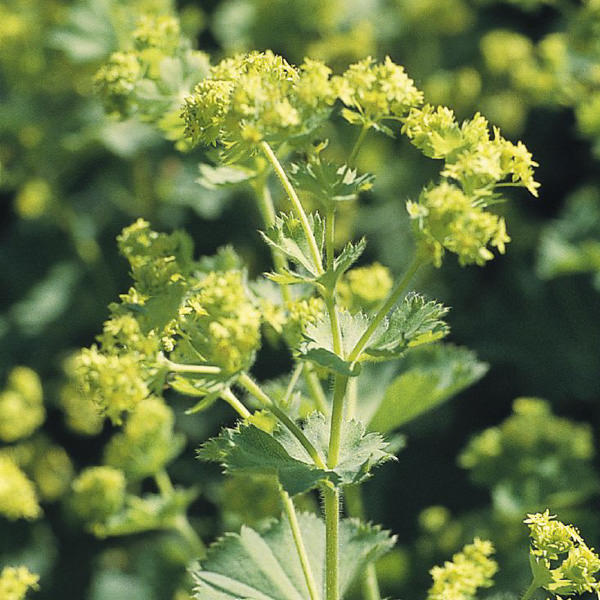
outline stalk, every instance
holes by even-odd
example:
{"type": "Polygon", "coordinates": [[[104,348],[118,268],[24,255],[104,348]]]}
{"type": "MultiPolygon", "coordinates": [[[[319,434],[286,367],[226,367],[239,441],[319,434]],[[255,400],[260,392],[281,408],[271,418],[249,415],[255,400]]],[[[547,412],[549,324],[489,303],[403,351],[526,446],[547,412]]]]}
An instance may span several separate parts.
{"type": "Polygon", "coordinates": [[[340,501],[339,490],[334,487],[327,487],[324,491],[325,521],[326,529],[326,600],[339,600],[339,527],[340,501]]]}
{"type": "Polygon", "coordinates": [[[248,419],[251,415],[251,413],[241,402],[233,393],[230,389],[226,388],[221,394],[221,397],[244,419],[248,419]]]}
{"type": "Polygon", "coordinates": [[[304,369],[304,377],[310,395],[319,411],[325,415],[329,414],[329,409],[328,402],[318,377],[311,364],[307,362],[304,369]]]}
{"type": "Polygon", "coordinates": [[[415,257],[404,275],[396,285],[385,302],[377,312],[369,325],[349,355],[348,360],[353,363],[359,358],[362,351],[379,325],[393,307],[404,292],[409,283],[424,261],[420,256],[415,257]]]}
{"type": "Polygon", "coordinates": [[[353,147],[347,163],[350,167],[354,166],[354,163],[357,157],[358,153],[367,134],[369,129],[368,125],[363,125],[360,132],[358,137],[353,147]]]}
{"type": "Polygon", "coordinates": [[[318,274],[323,274],[322,261],[322,257],[311,228],[305,211],[294,188],[288,178],[281,164],[269,144],[265,140],[259,145],[272,166],[289,198],[292,205],[293,209],[300,221],[309,245],[314,265],[318,274]]]}
{"type": "Polygon", "coordinates": [[[180,373],[188,373],[202,375],[217,375],[221,373],[221,368],[209,365],[202,365],[184,364],[176,363],[167,358],[161,353],[158,354],[158,363],[167,367],[170,371],[180,373]]]}
{"type": "Polygon", "coordinates": [[[287,492],[280,488],[280,494],[285,513],[288,519],[297,551],[301,564],[305,580],[311,600],[320,600],[320,596],[317,591],[317,588],[300,529],[293,501],[287,492]]]}
{"type": "Polygon", "coordinates": [[[255,382],[246,374],[241,374],[237,382],[256,398],[278,418],[298,440],[305,449],[317,467],[323,470],[327,470],[327,466],[317,450],[297,424],[281,410],[265,392],[261,389],[259,385],[255,382]]]}

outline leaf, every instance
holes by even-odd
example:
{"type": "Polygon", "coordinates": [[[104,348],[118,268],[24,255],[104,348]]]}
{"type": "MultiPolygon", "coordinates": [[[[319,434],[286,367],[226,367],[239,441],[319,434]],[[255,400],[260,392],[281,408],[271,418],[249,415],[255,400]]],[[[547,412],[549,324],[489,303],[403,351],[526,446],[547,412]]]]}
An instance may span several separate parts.
{"type": "MultiPolygon", "coordinates": [[[[370,477],[370,472],[372,468],[389,460],[393,460],[394,456],[388,452],[388,444],[379,433],[365,433],[365,426],[356,419],[344,422],[342,431],[338,465],[333,470],[335,477],[328,476],[335,485],[355,484],[363,482],[370,477]]],[[[308,416],[302,429],[306,436],[316,448],[322,456],[327,456],[329,441],[330,427],[329,422],[323,414],[318,412],[313,412],[308,416]]],[[[280,427],[273,434],[292,456],[309,460],[308,454],[298,441],[287,429],[280,427]]]]}
{"type": "Polygon", "coordinates": [[[447,344],[441,344],[413,351],[406,358],[405,371],[394,379],[387,388],[378,405],[371,405],[370,414],[361,414],[370,430],[387,433],[407,423],[451,398],[483,377],[488,369],[488,365],[478,360],[473,352],[465,348],[447,344]]]}
{"type": "Polygon", "coordinates": [[[360,257],[363,253],[366,247],[366,239],[362,238],[355,244],[348,242],[339,255],[334,260],[333,267],[327,271],[320,277],[319,282],[323,285],[325,289],[334,289],[337,282],[340,278],[360,257]]]}
{"type": "MultiPolygon", "coordinates": [[[[261,234],[267,244],[278,249],[297,265],[303,269],[311,276],[306,280],[316,280],[320,273],[321,265],[315,265],[307,237],[300,221],[295,215],[282,213],[276,219],[274,224],[261,234]]],[[[318,213],[310,213],[307,218],[321,255],[324,243],[324,225],[323,221],[318,213]]]]}
{"type": "Polygon", "coordinates": [[[327,210],[332,209],[335,203],[354,200],[360,192],[371,188],[374,176],[368,173],[359,176],[356,170],[344,165],[338,165],[322,161],[318,152],[309,157],[307,163],[291,164],[290,177],[297,188],[312,194],[320,201],[327,210]]]}
{"type": "Polygon", "coordinates": [[[359,340],[369,324],[369,318],[360,312],[353,315],[346,311],[339,311],[338,318],[342,340],[342,346],[343,356],[335,352],[331,322],[328,314],[314,324],[307,324],[304,335],[305,340],[299,351],[301,357],[338,373],[349,376],[356,376],[360,371],[359,365],[351,363],[342,357],[349,354],[359,340]]]}
{"type": "Polygon", "coordinates": [[[200,177],[195,181],[207,189],[212,189],[232,187],[241,183],[245,183],[255,175],[251,170],[239,167],[229,166],[225,165],[216,167],[205,163],[199,163],[200,177]]]}
{"type": "Polygon", "coordinates": [[[279,441],[272,436],[252,425],[241,424],[235,429],[224,429],[219,436],[210,440],[201,446],[198,452],[198,457],[203,460],[221,463],[226,473],[268,474],[277,476],[281,484],[288,493],[294,495],[316,487],[319,482],[327,478],[328,474],[315,466],[309,457],[303,460],[293,457],[279,441]]]}
{"type": "MultiPolygon", "coordinates": [[[[309,595],[289,524],[286,520],[275,521],[262,535],[245,525],[238,534],[228,534],[210,547],[207,558],[191,572],[197,586],[194,590],[195,598],[201,600],[309,600],[309,595]]],[[[368,563],[375,560],[391,549],[396,540],[389,533],[371,525],[363,524],[355,520],[345,519],[340,522],[340,596],[342,596],[368,563]]],[[[299,513],[298,518],[307,555],[318,590],[325,590],[325,526],[322,520],[313,514],[299,513]]]]}
{"type": "MultiPolygon", "coordinates": [[[[307,451],[288,429],[279,424],[271,435],[251,425],[241,424],[235,429],[224,429],[219,436],[210,440],[201,446],[197,456],[204,460],[222,463],[226,473],[268,474],[277,476],[281,484],[288,493],[293,495],[307,491],[317,486],[321,481],[330,480],[335,486],[362,482],[368,478],[371,468],[394,457],[387,452],[387,444],[378,433],[365,433],[364,425],[354,420],[344,424],[338,467],[326,471],[316,467],[307,451]]],[[[305,435],[324,459],[328,455],[329,423],[322,414],[315,412],[308,417],[302,428],[305,435]]]]}
{"type": "Polygon", "coordinates": [[[388,359],[400,356],[406,349],[439,340],[449,334],[449,327],[442,319],[447,313],[449,309],[434,301],[427,302],[424,297],[413,292],[405,297],[401,305],[396,308],[387,321],[385,329],[380,335],[374,334],[365,352],[372,357],[388,359]]]}

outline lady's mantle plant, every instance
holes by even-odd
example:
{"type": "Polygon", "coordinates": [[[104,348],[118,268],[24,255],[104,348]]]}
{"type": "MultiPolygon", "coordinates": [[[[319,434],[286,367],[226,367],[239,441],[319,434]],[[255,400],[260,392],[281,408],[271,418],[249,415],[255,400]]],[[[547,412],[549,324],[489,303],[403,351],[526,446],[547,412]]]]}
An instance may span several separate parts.
{"type": "MultiPolygon", "coordinates": [[[[77,369],[82,387],[114,424],[126,423],[107,448],[103,466],[90,469],[75,481],[75,504],[99,536],[153,528],[174,527],[187,536],[201,562],[194,570],[196,597],[203,600],[250,599],[340,600],[354,579],[361,575],[366,598],[380,598],[373,563],[395,543],[392,535],[355,518],[341,519],[344,493],[348,496],[348,513],[360,514],[360,485],[380,463],[393,459],[393,446],[383,436],[481,376],[485,369],[469,352],[445,344],[415,351],[447,336],[446,307],[409,290],[415,272],[427,265],[441,266],[447,252],[456,254],[461,265],[485,265],[510,242],[504,219],[489,208],[503,201],[504,187],[523,187],[537,196],[533,159],[523,144],[509,142],[479,114],[459,124],[450,108],[429,106],[404,70],[387,58],[381,64],[368,57],[337,76],[323,63],[308,59],[297,68],[270,51],[238,55],[206,68],[200,80],[189,86],[201,60],[177,39],[178,31],[163,21],[153,37],[136,33],[138,50],[116,56],[98,75],[99,88],[116,112],[137,114],[158,124],[181,147],[199,145],[211,147],[216,166],[202,165],[203,181],[216,185],[247,183],[253,188],[264,223],[262,236],[272,253],[274,270],[257,281],[249,281],[242,262],[230,248],[196,260],[190,238],[184,233],[158,234],[142,219],[125,229],[119,238],[120,251],[130,263],[133,286],[114,305],[97,344],[80,352],[77,369]],[[240,421],[200,447],[199,458],[219,462],[227,473],[268,474],[278,479],[284,516],[261,533],[247,527],[218,541],[206,551],[191,529],[184,513],[195,492],[174,489],[165,468],[183,447],[173,431],[173,414],[162,396],[168,388],[195,399],[190,412],[205,410],[221,398],[238,413],[240,421]],[[340,250],[335,230],[338,210],[373,184],[373,175],[357,173],[354,162],[370,130],[393,136],[402,133],[426,156],[441,162],[440,181],[430,183],[407,205],[417,244],[407,271],[395,281],[383,265],[357,266],[367,241],[347,241],[340,250]],[[427,402],[398,396],[393,385],[373,401],[373,382],[385,383],[379,363],[393,361],[411,352],[424,352],[448,369],[452,390],[427,402]],[[250,374],[264,331],[281,336],[294,357],[294,367],[284,385],[259,385],[250,374]],[[338,114],[358,130],[356,142],[341,163],[322,138],[338,114]],[[317,488],[323,497],[324,519],[295,511],[294,496],[317,488]],[[150,498],[131,495],[128,483],[154,476],[160,494],[150,498]],[[276,214],[269,186],[273,173],[286,194],[287,210],[276,214]],[[160,122],[144,91],[162,89],[161,102],[170,118],[160,122]],[[169,89],[162,61],[178,62],[185,76],[169,89]],[[172,119],[174,107],[182,96],[184,129],[172,119]],[[322,384],[330,382],[331,398],[322,384]]],[[[490,587],[496,568],[491,543],[477,539],[450,562],[434,569],[430,599],[472,599],[479,588],[490,587]]],[[[584,550],[585,544],[571,537],[575,562],[587,569],[583,580],[534,543],[532,567],[552,574],[553,586],[534,570],[534,587],[564,594],[598,588],[593,575],[600,568],[584,550]]]]}

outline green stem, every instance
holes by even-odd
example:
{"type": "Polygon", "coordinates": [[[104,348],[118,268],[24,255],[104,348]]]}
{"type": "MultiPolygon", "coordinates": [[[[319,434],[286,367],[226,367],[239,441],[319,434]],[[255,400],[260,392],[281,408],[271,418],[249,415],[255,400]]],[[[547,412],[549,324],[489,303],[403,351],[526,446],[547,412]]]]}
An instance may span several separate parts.
{"type": "Polygon", "coordinates": [[[167,358],[162,354],[158,354],[158,363],[164,365],[172,372],[197,374],[202,375],[217,375],[221,373],[221,369],[219,367],[208,365],[201,365],[185,364],[175,363],[167,358]]]}
{"type": "MultiPolygon", "coordinates": [[[[276,214],[270,191],[268,187],[266,177],[262,177],[252,186],[254,190],[257,204],[265,228],[272,226],[275,222],[276,214]]],[[[283,253],[276,248],[270,247],[274,267],[276,272],[281,273],[288,267],[287,261],[283,253]]],[[[284,301],[287,302],[291,300],[291,295],[288,286],[281,284],[281,293],[284,301]]]]}
{"type": "Polygon", "coordinates": [[[328,487],[324,489],[324,498],[326,529],[326,600],[339,600],[339,526],[340,502],[339,489],[332,487],[328,487]]]}
{"type": "Polygon", "coordinates": [[[369,130],[369,126],[363,125],[358,137],[353,147],[347,163],[350,167],[353,167],[359,151],[366,136],[369,130]]]}
{"type": "Polygon", "coordinates": [[[294,541],[301,564],[305,580],[311,600],[320,600],[320,596],[317,591],[317,588],[300,529],[293,501],[287,492],[280,488],[280,494],[284,510],[288,519],[294,541]]]}
{"type": "Polygon", "coordinates": [[[377,312],[366,330],[348,356],[349,362],[354,362],[359,358],[362,351],[379,325],[396,303],[403,293],[417,271],[424,262],[423,258],[417,255],[413,260],[406,272],[393,289],[385,302],[377,312]]]}
{"type": "Polygon", "coordinates": [[[174,491],[174,487],[168,474],[164,468],[154,475],[154,479],[159,491],[162,496],[168,496],[172,495],[174,491]]]}
{"type": "Polygon", "coordinates": [[[281,405],[287,406],[295,388],[306,363],[300,361],[295,367],[287,387],[283,398],[281,401],[281,405]]]}
{"type": "Polygon", "coordinates": [[[300,221],[310,248],[313,262],[316,270],[319,275],[323,273],[322,261],[322,257],[306,214],[297,194],[294,188],[289,180],[278,159],[269,144],[264,140],[260,146],[269,162],[271,164],[290,200],[293,208],[300,221]]]}
{"type": "Polygon", "coordinates": [[[283,411],[277,405],[260,387],[257,383],[252,380],[247,374],[241,374],[238,379],[238,383],[257,399],[277,417],[298,440],[305,449],[317,467],[324,470],[327,470],[326,464],[318,451],[295,422],[283,411]]]}
{"type": "Polygon", "coordinates": [[[538,589],[539,585],[537,583],[534,579],[529,586],[522,597],[521,600],[528,600],[533,596],[534,592],[538,589]]]}
{"type": "Polygon", "coordinates": [[[338,465],[341,442],[341,437],[343,421],[344,400],[348,378],[349,377],[337,374],[335,380],[331,419],[330,434],[327,465],[331,470],[338,465]]]}
{"type": "Polygon", "coordinates": [[[325,415],[329,414],[329,409],[328,402],[317,374],[315,372],[312,364],[307,362],[305,366],[304,373],[305,381],[310,395],[319,411],[325,415]]]}
{"type": "Polygon", "coordinates": [[[248,419],[251,415],[251,413],[233,393],[230,389],[227,388],[221,392],[221,397],[244,419],[248,419]]]}
{"type": "MultiPolygon", "coordinates": [[[[349,516],[357,518],[362,521],[366,520],[366,514],[360,485],[345,486],[346,508],[349,516]]],[[[381,600],[381,597],[375,564],[376,563],[372,562],[367,565],[361,579],[361,586],[364,600],[381,600]]]]}
{"type": "Polygon", "coordinates": [[[335,255],[335,210],[329,210],[326,215],[326,235],[325,239],[326,243],[326,259],[327,269],[331,270],[333,267],[335,255]]]}
{"type": "Polygon", "coordinates": [[[173,527],[187,542],[195,558],[204,558],[206,555],[206,546],[189,522],[187,517],[183,512],[174,518],[173,527]]]}

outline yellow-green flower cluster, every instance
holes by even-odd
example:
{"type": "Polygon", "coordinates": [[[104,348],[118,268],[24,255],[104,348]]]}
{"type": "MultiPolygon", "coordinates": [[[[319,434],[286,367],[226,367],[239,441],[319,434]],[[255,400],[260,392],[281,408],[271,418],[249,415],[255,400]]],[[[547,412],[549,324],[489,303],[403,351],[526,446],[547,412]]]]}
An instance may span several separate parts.
{"type": "Polygon", "coordinates": [[[178,338],[172,356],[175,360],[186,363],[197,363],[201,361],[221,368],[225,374],[233,374],[249,367],[260,344],[260,331],[261,315],[248,294],[243,272],[235,270],[219,272],[210,272],[196,284],[180,309],[177,324],[178,338]]]}
{"type": "Polygon", "coordinates": [[[21,469],[17,465],[13,459],[3,453],[0,457],[0,514],[11,520],[21,519],[19,518],[32,519],[41,515],[41,509],[39,505],[34,486],[21,469]]]}
{"type": "Polygon", "coordinates": [[[27,437],[33,433],[45,420],[45,411],[43,403],[43,396],[41,384],[38,376],[34,371],[26,367],[16,367],[9,374],[6,388],[0,395],[0,441],[10,442],[27,437]]]}
{"type": "Polygon", "coordinates": [[[404,120],[403,131],[426,156],[445,160],[442,183],[424,189],[417,202],[409,201],[406,208],[414,221],[421,248],[436,266],[440,266],[443,254],[447,250],[457,254],[461,265],[483,265],[494,256],[490,248],[495,248],[502,254],[509,240],[504,219],[485,210],[489,203],[497,201],[499,197],[495,190],[499,184],[525,188],[536,197],[538,184],[534,180],[533,169],[537,164],[521,141],[516,145],[504,139],[496,127],[492,138],[486,119],[479,114],[459,125],[450,109],[426,105],[422,108],[412,110],[404,120]]]}
{"type": "Polygon", "coordinates": [[[9,566],[3,568],[0,574],[0,597],[3,600],[24,600],[27,593],[30,589],[35,590],[39,589],[38,580],[39,582],[39,576],[30,572],[25,566],[13,567],[9,566]]]}
{"type": "Polygon", "coordinates": [[[488,246],[496,247],[500,253],[504,253],[506,245],[510,240],[506,232],[506,226],[503,218],[488,212],[480,205],[475,204],[459,187],[443,181],[440,185],[426,188],[422,191],[417,202],[407,201],[407,210],[410,217],[414,220],[422,249],[430,258],[435,266],[441,266],[443,256],[446,250],[457,253],[460,265],[478,264],[483,265],[494,257],[488,246]]]}
{"type": "Polygon", "coordinates": [[[423,94],[415,86],[413,80],[409,78],[402,67],[394,63],[388,55],[383,63],[377,63],[370,57],[350,66],[342,76],[332,78],[332,83],[337,95],[348,108],[343,111],[343,115],[350,123],[363,125],[365,127],[377,127],[385,119],[403,117],[413,107],[420,105],[423,100],[423,94]]]}
{"type": "Polygon", "coordinates": [[[576,528],[555,520],[555,516],[550,515],[548,508],[544,513],[529,514],[524,523],[528,524],[530,531],[531,545],[530,552],[538,568],[534,570],[534,578],[541,572],[545,573],[538,586],[555,594],[582,594],[586,592],[600,592],[600,582],[595,576],[600,570],[600,557],[591,549],[587,545],[576,528]]]}
{"type": "Polygon", "coordinates": [[[325,310],[325,305],[322,299],[317,297],[311,297],[307,299],[303,299],[286,302],[286,313],[285,322],[282,329],[283,336],[290,348],[297,348],[301,341],[306,327],[311,324],[315,324],[323,315],[325,310]]]}
{"type": "MultiPolygon", "coordinates": [[[[592,431],[588,425],[575,423],[554,415],[547,402],[536,398],[520,398],[515,400],[513,407],[514,413],[499,426],[490,428],[473,438],[459,457],[460,466],[471,470],[472,480],[484,485],[502,484],[506,489],[510,484],[521,499],[525,489],[532,491],[532,481],[540,491],[540,495],[561,491],[571,491],[576,488],[583,492],[582,482],[588,482],[592,488],[596,479],[591,462],[594,456],[594,445],[592,431]]],[[[539,502],[540,497],[528,501],[539,502]]]]}
{"type": "Polygon", "coordinates": [[[176,231],[170,234],[159,233],[152,230],[149,223],[141,218],[134,223],[124,229],[117,239],[120,252],[130,263],[132,276],[138,293],[144,296],[151,296],[158,293],[164,292],[165,287],[178,282],[188,273],[192,263],[193,244],[190,236],[181,231],[176,231]]]}
{"type": "Polygon", "coordinates": [[[492,579],[498,568],[496,562],[490,558],[494,551],[492,543],[475,538],[472,544],[465,546],[462,551],[453,556],[452,562],[447,561],[442,567],[436,566],[430,571],[434,583],[428,592],[427,600],[470,600],[474,599],[478,589],[490,587],[494,584],[492,579]]]}
{"type": "Polygon", "coordinates": [[[106,64],[101,67],[95,77],[95,83],[98,91],[102,97],[108,112],[113,113],[128,114],[130,97],[143,73],[142,67],[135,52],[115,52],[110,57],[106,64]]]}
{"type": "Polygon", "coordinates": [[[104,521],[108,517],[122,509],[125,503],[126,493],[126,480],[122,471],[108,466],[86,468],[76,479],[72,485],[73,494],[72,499],[72,506],[78,516],[85,521],[92,523],[104,521]]]}
{"type": "Polygon", "coordinates": [[[272,143],[281,143],[312,131],[326,119],[335,97],[329,78],[331,70],[319,61],[307,60],[298,68],[291,65],[283,58],[270,51],[239,55],[224,60],[210,69],[209,76],[195,87],[192,94],[186,98],[182,115],[186,124],[186,133],[193,143],[215,145],[217,141],[229,148],[237,145],[240,152],[251,151],[263,140],[272,143]]]}
{"type": "Polygon", "coordinates": [[[371,265],[355,268],[345,273],[338,284],[337,291],[340,304],[353,314],[361,310],[368,312],[372,310],[386,298],[392,287],[393,281],[388,268],[377,262],[371,265]]]}
{"type": "Polygon", "coordinates": [[[158,472],[170,461],[181,448],[183,440],[173,434],[174,416],[173,412],[160,398],[151,397],[140,402],[136,409],[127,419],[123,432],[115,435],[105,448],[104,459],[105,464],[118,469],[124,472],[128,480],[139,480],[158,472]]]}

